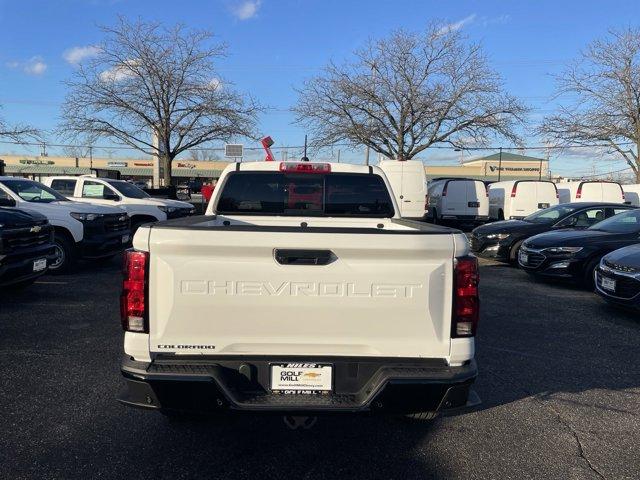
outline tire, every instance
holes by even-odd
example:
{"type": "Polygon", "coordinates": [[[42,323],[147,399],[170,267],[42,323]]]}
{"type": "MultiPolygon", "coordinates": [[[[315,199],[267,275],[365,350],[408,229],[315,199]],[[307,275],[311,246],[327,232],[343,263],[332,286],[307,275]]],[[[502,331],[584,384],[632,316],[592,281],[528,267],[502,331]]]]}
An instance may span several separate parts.
{"type": "Polygon", "coordinates": [[[501,208],[498,213],[498,219],[499,221],[503,221],[505,219],[503,210],[501,208]]]}
{"type": "Polygon", "coordinates": [[[513,266],[518,266],[518,253],[522,244],[525,240],[519,240],[514,243],[511,247],[509,251],[509,263],[513,266]]]}
{"type": "Polygon", "coordinates": [[[597,257],[589,261],[589,262],[585,268],[582,280],[582,286],[588,290],[591,291],[595,290],[595,281],[594,276],[596,268],[600,262],[601,258],[597,257]]]}
{"type": "Polygon", "coordinates": [[[55,250],[58,258],[49,266],[49,273],[55,275],[69,273],[73,268],[75,266],[76,258],[75,246],[71,243],[67,237],[56,232],[54,239],[55,250]]]}

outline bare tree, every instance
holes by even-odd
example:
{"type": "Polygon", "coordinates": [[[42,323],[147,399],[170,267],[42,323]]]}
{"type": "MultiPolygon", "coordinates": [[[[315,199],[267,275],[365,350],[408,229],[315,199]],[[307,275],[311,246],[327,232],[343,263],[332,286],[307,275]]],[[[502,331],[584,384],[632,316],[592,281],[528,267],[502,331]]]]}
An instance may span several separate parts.
{"type": "Polygon", "coordinates": [[[353,62],[341,66],[331,63],[318,76],[307,81],[301,90],[295,110],[298,122],[310,128],[315,144],[324,146],[341,141],[364,145],[389,158],[409,160],[432,145],[445,143],[460,148],[467,144],[483,145],[491,137],[500,136],[515,144],[520,141],[514,129],[527,110],[519,101],[504,92],[499,75],[490,69],[480,45],[467,43],[460,33],[453,29],[431,24],[423,34],[399,31],[384,39],[372,41],[363,49],[356,52],[353,62]]]}
{"type": "Polygon", "coordinates": [[[215,161],[220,159],[215,150],[211,149],[192,149],[189,153],[191,160],[196,161],[215,161]]]}
{"type": "Polygon", "coordinates": [[[40,135],[37,129],[31,126],[23,124],[13,125],[8,124],[0,117],[0,138],[6,138],[15,142],[21,142],[27,139],[40,140],[40,135]]]}
{"type": "Polygon", "coordinates": [[[67,83],[70,90],[63,108],[63,122],[59,130],[71,137],[85,134],[113,139],[145,153],[158,156],[163,160],[165,185],[171,183],[171,165],[174,158],[188,149],[217,140],[226,140],[239,136],[252,136],[259,107],[253,100],[234,91],[231,85],[223,81],[214,69],[214,62],[224,56],[225,45],[211,44],[212,35],[208,32],[186,30],[182,25],[166,28],[157,23],[129,22],[122,17],[116,26],[102,28],[106,38],[97,50],[97,56],[78,67],[73,77],[67,83]]]}
{"type": "Polygon", "coordinates": [[[558,86],[558,96],[567,95],[569,99],[567,104],[561,106],[557,113],[546,118],[539,129],[540,133],[561,145],[588,145],[596,143],[606,145],[621,156],[633,170],[636,182],[640,183],[640,160],[638,155],[640,151],[640,28],[630,28],[622,31],[611,31],[608,38],[594,41],[566,71],[557,78],[558,86]]]}

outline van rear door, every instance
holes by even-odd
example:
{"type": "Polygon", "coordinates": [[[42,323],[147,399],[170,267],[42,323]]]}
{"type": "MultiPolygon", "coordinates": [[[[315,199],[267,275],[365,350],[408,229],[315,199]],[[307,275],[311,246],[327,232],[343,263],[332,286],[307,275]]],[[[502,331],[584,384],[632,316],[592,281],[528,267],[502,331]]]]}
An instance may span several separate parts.
{"type": "Polygon", "coordinates": [[[601,194],[603,202],[612,202],[621,203],[624,201],[624,197],[622,187],[618,183],[612,182],[604,182],[600,184],[602,193],[601,194]]]}
{"type": "Polygon", "coordinates": [[[403,217],[414,218],[422,218],[425,214],[426,177],[422,162],[412,161],[405,161],[403,162],[397,162],[402,164],[402,175],[401,180],[402,188],[401,192],[402,198],[399,202],[401,211],[403,217]]]}
{"type": "Polygon", "coordinates": [[[464,182],[466,194],[465,215],[480,216],[488,216],[488,204],[487,191],[484,183],[480,181],[474,181],[470,180],[464,182]]]}
{"type": "Polygon", "coordinates": [[[443,214],[460,215],[467,215],[468,206],[467,205],[467,185],[468,181],[464,180],[450,180],[445,183],[446,195],[446,205],[443,214]]]}

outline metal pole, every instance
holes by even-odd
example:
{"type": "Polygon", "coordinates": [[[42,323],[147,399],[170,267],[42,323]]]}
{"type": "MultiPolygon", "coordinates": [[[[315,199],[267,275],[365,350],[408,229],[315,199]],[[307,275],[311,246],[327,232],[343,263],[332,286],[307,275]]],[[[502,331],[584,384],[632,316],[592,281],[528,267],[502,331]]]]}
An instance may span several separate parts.
{"type": "Polygon", "coordinates": [[[338,149],[337,158],[337,163],[340,163],[340,157],[341,151],[342,150],[338,149]]]}
{"type": "Polygon", "coordinates": [[[498,176],[498,183],[501,179],[502,159],[502,147],[499,147],[499,157],[498,176]]]}
{"type": "Polygon", "coordinates": [[[542,174],[542,164],[543,160],[541,157],[539,164],[539,180],[541,180],[542,174]]]}
{"type": "Polygon", "coordinates": [[[307,156],[307,136],[305,133],[304,148],[304,154],[303,156],[306,160],[307,156]]]}

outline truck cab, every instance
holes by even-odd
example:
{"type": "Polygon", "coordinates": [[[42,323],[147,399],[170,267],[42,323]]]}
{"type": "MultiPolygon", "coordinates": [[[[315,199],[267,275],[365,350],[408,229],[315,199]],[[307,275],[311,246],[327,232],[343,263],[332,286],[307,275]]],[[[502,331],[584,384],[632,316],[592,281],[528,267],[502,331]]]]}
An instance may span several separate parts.
{"type": "Polygon", "coordinates": [[[56,176],[44,179],[43,183],[65,196],[75,201],[116,207],[126,212],[130,216],[133,233],[142,224],[187,216],[193,214],[195,210],[194,206],[187,202],[165,199],[152,198],[137,186],[127,181],[104,178],[98,178],[91,176],[56,176]]]}
{"type": "Polygon", "coordinates": [[[0,177],[0,193],[10,199],[15,208],[43,215],[54,228],[54,243],[56,258],[48,265],[51,273],[64,273],[72,269],[76,260],[83,258],[87,259],[108,258],[119,253],[131,244],[130,219],[123,210],[112,207],[71,201],[54,190],[41,183],[28,179],[13,177],[0,177]]]}

